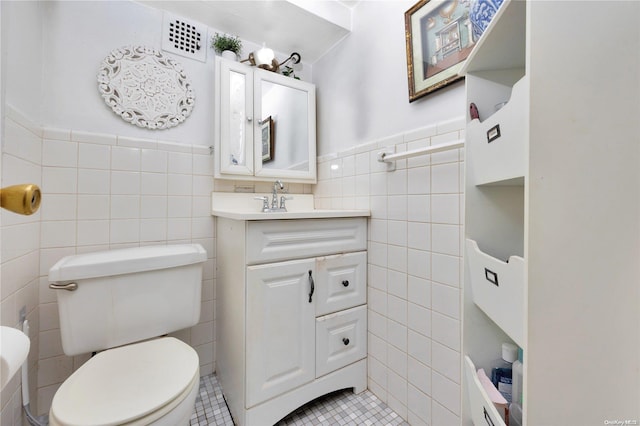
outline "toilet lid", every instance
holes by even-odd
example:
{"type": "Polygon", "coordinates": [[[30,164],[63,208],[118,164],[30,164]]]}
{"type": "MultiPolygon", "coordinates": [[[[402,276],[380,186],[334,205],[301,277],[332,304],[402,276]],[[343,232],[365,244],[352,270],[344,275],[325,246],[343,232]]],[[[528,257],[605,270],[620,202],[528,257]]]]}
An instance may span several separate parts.
{"type": "Polygon", "coordinates": [[[133,421],[156,411],[172,401],[185,391],[199,371],[199,361],[197,353],[188,345],[172,337],[167,337],[112,349],[99,353],[88,361],[67,379],[55,394],[51,409],[52,415],[60,422],[67,425],[117,425],[133,421]]]}

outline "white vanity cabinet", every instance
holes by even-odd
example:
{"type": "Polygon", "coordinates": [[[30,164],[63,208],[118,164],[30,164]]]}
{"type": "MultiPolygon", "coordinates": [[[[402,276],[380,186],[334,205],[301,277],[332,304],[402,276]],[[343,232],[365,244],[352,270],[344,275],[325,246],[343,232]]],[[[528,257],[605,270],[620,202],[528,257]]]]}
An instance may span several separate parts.
{"type": "Polygon", "coordinates": [[[315,85],[258,68],[216,57],[215,106],[216,115],[214,157],[216,178],[240,180],[267,180],[282,179],[291,182],[316,183],[316,128],[315,85]]]}
{"type": "Polygon", "coordinates": [[[216,369],[226,400],[237,425],[271,425],[305,403],[331,391],[352,387],[358,393],[366,389],[367,319],[366,299],[367,235],[365,217],[279,220],[238,220],[217,217],[216,369]]]}

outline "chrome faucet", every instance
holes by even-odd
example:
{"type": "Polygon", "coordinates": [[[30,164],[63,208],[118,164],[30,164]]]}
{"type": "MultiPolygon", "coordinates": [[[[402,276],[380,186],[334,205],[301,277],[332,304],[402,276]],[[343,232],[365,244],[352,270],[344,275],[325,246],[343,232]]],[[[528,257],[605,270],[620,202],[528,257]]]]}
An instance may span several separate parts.
{"type": "Polygon", "coordinates": [[[285,201],[293,198],[294,197],[282,195],[278,204],[278,189],[283,190],[284,186],[280,180],[276,180],[274,183],[271,204],[269,207],[269,199],[268,195],[258,196],[253,198],[262,201],[262,207],[261,211],[265,213],[280,212],[287,212],[285,201]]]}
{"type": "Polygon", "coordinates": [[[274,182],[273,189],[271,207],[272,211],[278,209],[278,188],[281,190],[285,189],[283,184],[279,179],[274,182]]]}

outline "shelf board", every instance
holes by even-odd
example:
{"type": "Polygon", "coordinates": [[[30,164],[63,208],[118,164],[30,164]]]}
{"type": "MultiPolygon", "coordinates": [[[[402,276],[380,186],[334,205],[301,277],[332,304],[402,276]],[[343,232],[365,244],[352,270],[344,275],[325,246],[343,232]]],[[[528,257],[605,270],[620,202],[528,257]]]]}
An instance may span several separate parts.
{"type": "Polygon", "coordinates": [[[460,71],[460,76],[469,73],[491,70],[501,69],[524,68],[525,64],[526,20],[526,2],[521,0],[505,0],[494,16],[491,22],[483,34],[460,71]]]}

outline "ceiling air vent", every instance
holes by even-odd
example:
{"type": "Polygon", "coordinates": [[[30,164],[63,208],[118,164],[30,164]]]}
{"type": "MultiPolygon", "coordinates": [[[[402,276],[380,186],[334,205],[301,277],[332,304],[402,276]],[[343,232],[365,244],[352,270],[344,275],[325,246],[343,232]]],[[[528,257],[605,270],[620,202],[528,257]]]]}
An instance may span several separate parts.
{"type": "Polygon", "coordinates": [[[204,62],[206,61],[207,41],[207,27],[203,24],[187,20],[181,17],[165,12],[162,39],[162,50],[204,62]]]}

